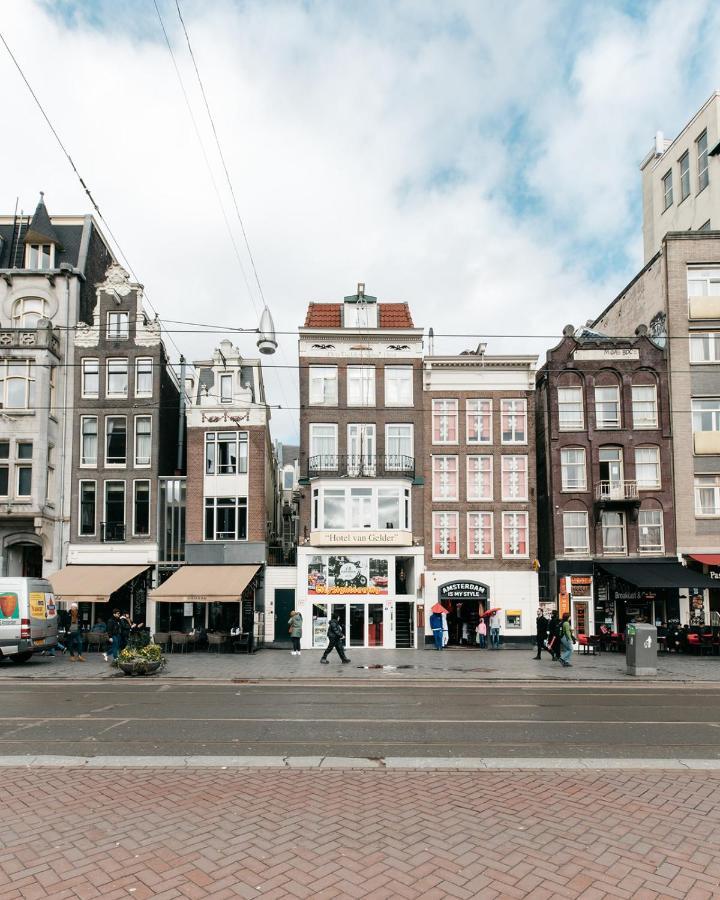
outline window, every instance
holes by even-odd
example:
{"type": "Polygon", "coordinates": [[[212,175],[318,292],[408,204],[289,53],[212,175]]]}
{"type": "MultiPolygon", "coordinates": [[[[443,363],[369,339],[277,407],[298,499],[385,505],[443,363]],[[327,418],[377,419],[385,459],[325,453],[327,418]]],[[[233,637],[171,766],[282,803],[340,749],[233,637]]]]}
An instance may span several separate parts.
{"type": "Polygon", "coordinates": [[[385,406],[405,407],[413,405],[413,370],[411,366],[386,366],[384,370],[385,390],[385,406]]]}
{"type": "Polygon", "coordinates": [[[0,362],[0,402],[5,409],[30,409],[34,407],[35,397],[35,368],[33,362],[7,359],[0,362]]]}
{"type": "Polygon", "coordinates": [[[508,501],[526,501],[528,497],[528,457],[504,455],[502,459],[501,476],[501,487],[502,499],[508,501]]]}
{"type": "Polygon", "coordinates": [[[691,401],[692,409],[692,418],[693,432],[715,432],[720,431],[720,399],[694,399],[691,401]]]}
{"type": "Polygon", "coordinates": [[[374,485],[369,487],[359,487],[317,488],[313,490],[312,527],[325,530],[400,529],[410,529],[410,490],[399,487],[374,485]]]}
{"type": "Polygon", "coordinates": [[[248,432],[207,432],[205,438],[205,475],[225,475],[246,474],[248,470],[248,432]]]}
{"type": "Polygon", "coordinates": [[[565,448],[561,450],[561,490],[573,492],[587,490],[586,467],[586,456],[584,448],[565,448]]]}
{"type": "Polygon", "coordinates": [[[107,320],[107,339],[111,341],[125,340],[129,338],[129,312],[109,312],[107,320]]]}
{"type": "Polygon", "coordinates": [[[632,385],[632,401],[633,427],[636,429],[654,429],[658,427],[657,393],[655,384],[646,386],[632,385]]]}
{"type": "Polygon", "coordinates": [[[503,512],[502,517],[503,545],[503,557],[528,557],[528,512],[503,512]]]}
{"type": "Polygon", "coordinates": [[[354,423],[347,426],[348,476],[355,477],[361,474],[374,476],[376,469],[376,424],[364,424],[354,423]]]}
{"type": "Polygon", "coordinates": [[[588,554],[589,548],[588,514],[584,511],[563,512],[563,531],[564,551],[566,555],[588,554]]]}
{"type": "Polygon", "coordinates": [[[26,247],[26,268],[37,270],[48,270],[54,267],[55,248],[54,244],[28,244],[26,247]]]}
{"type": "Polygon", "coordinates": [[[434,399],[432,403],[432,414],[433,444],[458,444],[458,399],[434,399]]]}
{"type": "Polygon", "coordinates": [[[690,363],[716,363],[720,362],[720,332],[709,332],[705,333],[694,333],[690,335],[690,363]]]}
{"type": "Polygon", "coordinates": [[[681,157],[679,161],[680,177],[680,197],[681,203],[690,193],[690,174],[689,153],[687,150],[681,157]]]}
{"type": "Polygon", "coordinates": [[[720,268],[711,268],[705,269],[688,267],[687,273],[688,295],[690,298],[697,297],[716,297],[720,296],[720,268]]]}
{"type": "Polygon", "coordinates": [[[135,467],[149,467],[151,463],[151,440],[152,420],[152,416],[135,416],[135,467]]]}
{"type": "Polygon", "coordinates": [[[489,512],[470,512],[467,516],[467,554],[469,558],[493,557],[494,553],[493,530],[493,514],[489,512]]]}
{"type": "MultiPolygon", "coordinates": [[[[32,465],[26,465],[18,464],[16,467],[16,495],[19,497],[27,497],[32,495],[32,465]]],[[[33,456],[33,446],[32,442],[21,441],[16,444],[16,457],[18,461],[23,461],[32,460],[33,456]]]]}
{"type": "Polygon", "coordinates": [[[595,387],[595,394],[596,418],[596,428],[601,429],[616,428],[620,427],[620,409],[619,388],[615,386],[611,387],[595,387]]]}
{"type": "Polygon", "coordinates": [[[602,539],[604,552],[608,554],[624,554],[626,551],[625,528],[625,518],[624,513],[604,510],[601,514],[601,519],[602,539]]]}
{"type": "Polygon", "coordinates": [[[81,436],[80,459],[80,466],[84,466],[93,467],[97,466],[98,456],[98,419],[94,416],[83,416],[81,419],[81,436]]]}
{"type": "Polygon", "coordinates": [[[295,480],[295,473],[293,468],[285,468],[283,472],[283,490],[291,490],[294,488],[295,480]]]}
{"type": "Polygon", "coordinates": [[[347,366],[347,406],[375,406],[375,368],[371,366],[347,366]]]}
{"type": "Polygon", "coordinates": [[[493,501],[493,458],[487,454],[480,456],[467,456],[467,501],[493,501]]]}
{"type": "Polygon", "coordinates": [[[345,303],[343,310],[343,326],[346,328],[356,328],[377,327],[377,306],[375,303],[369,304],[364,302],[360,303],[345,303]]]}
{"type": "Polygon", "coordinates": [[[432,500],[458,500],[458,456],[432,456],[432,500]]]}
{"type": "Polygon", "coordinates": [[[385,439],[385,469],[391,471],[404,469],[414,457],[414,430],[412,424],[390,424],[386,426],[385,439]]]}
{"type": "Polygon", "coordinates": [[[46,301],[42,298],[30,297],[19,298],[13,305],[12,316],[12,326],[15,328],[37,328],[41,319],[48,317],[46,301]]]}
{"type": "Polygon", "coordinates": [[[402,499],[399,491],[394,488],[378,488],[378,528],[387,530],[403,528],[404,523],[403,521],[404,517],[401,511],[401,503],[402,499]]]}
{"type": "Polygon", "coordinates": [[[527,444],[527,402],[523,399],[506,399],[501,401],[501,439],[503,444],[527,444]]]}
{"type": "Polygon", "coordinates": [[[651,553],[664,553],[663,521],[661,509],[655,508],[653,509],[641,509],[638,516],[639,538],[639,548],[640,552],[651,553]]]}
{"type": "Polygon", "coordinates": [[[708,150],[707,131],[703,131],[696,141],[697,151],[698,183],[698,192],[702,191],[709,184],[708,150]]]}
{"type": "Polygon", "coordinates": [[[309,366],[309,405],[317,405],[336,406],[338,402],[338,371],[336,366],[309,366]]]}
{"type": "Polygon", "coordinates": [[[219,378],[220,384],[220,403],[232,403],[233,397],[232,374],[221,374],[219,378]]]}
{"type": "Polygon", "coordinates": [[[662,186],[664,201],[664,205],[663,210],[667,210],[673,203],[672,171],[670,170],[662,177],[662,186]]]}
{"type": "Polygon", "coordinates": [[[152,358],[139,358],[136,360],[135,373],[135,396],[151,397],[153,392],[153,362],[152,358]]]}
{"type": "Polygon", "coordinates": [[[9,492],[9,441],[4,440],[0,442],[0,496],[8,496],[9,492]]]}
{"type": "Polygon", "coordinates": [[[716,517],[720,516],[720,476],[696,476],[694,481],[695,503],[695,515],[699,517],[716,517]]]}
{"type": "Polygon", "coordinates": [[[49,445],[47,452],[47,465],[46,488],[46,502],[51,505],[54,505],[54,487],[55,477],[54,454],[54,447],[49,445]]]}
{"type": "Polygon", "coordinates": [[[127,462],[127,430],[126,417],[122,416],[106,417],[106,465],[110,466],[117,465],[125,466],[127,462]]]}
{"type": "Polygon", "coordinates": [[[318,468],[325,469],[337,469],[338,464],[337,449],[337,424],[310,424],[310,456],[318,468]]]}
{"type": "Polygon", "coordinates": [[[584,429],[583,398],[583,394],[582,387],[562,387],[558,389],[558,406],[559,428],[562,431],[575,431],[584,429]]]}
{"type": "Polygon", "coordinates": [[[107,374],[106,397],[128,397],[128,359],[108,359],[107,364],[107,374]]]}
{"type": "Polygon", "coordinates": [[[210,541],[216,540],[221,541],[247,540],[247,498],[205,498],[205,540],[210,541]]]}
{"type": "Polygon", "coordinates": [[[660,460],[658,447],[653,447],[643,448],[639,447],[635,449],[635,462],[637,486],[639,490],[646,490],[659,489],[661,485],[660,460]]]}
{"type": "Polygon", "coordinates": [[[133,534],[136,536],[150,535],[150,481],[143,480],[134,482],[133,521],[133,534]]]}
{"type": "Polygon", "coordinates": [[[432,516],[433,538],[433,557],[458,557],[459,553],[458,546],[458,512],[433,512],[432,516]]]}
{"type": "Polygon", "coordinates": [[[82,382],[81,389],[83,398],[95,398],[99,397],[99,363],[98,359],[84,358],[81,363],[82,375],[82,382]]]}
{"type": "Polygon", "coordinates": [[[80,511],[79,534],[83,536],[93,536],[96,532],[96,493],[97,489],[95,481],[79,481],[79,499],[80,511]]]}
{"type": "Polygon", "coordinates": [[[323,528],[327,530],[337,529],[341,530],[345,528],[345,512],[346,506],[344,489],[326,489],[323,493],[323,528]]]}
{"type": "Polygon", "coordinates": [[[104,536],[106,540],[124,539],[125,517],[125,481],[105,481],[105,509],[104,536]]]}
{"type": "Polygon", "coordinates": [[[466,401],[466,440],[468,444],[492,444],[492,401],[488,399],[472,399],[466,401]]]}
{"type": "Polygon", "coordinates": [[[352,488],[350,492],[350,529],[358,529],[373,528],[372,501],[372,488],[352,488]]]}

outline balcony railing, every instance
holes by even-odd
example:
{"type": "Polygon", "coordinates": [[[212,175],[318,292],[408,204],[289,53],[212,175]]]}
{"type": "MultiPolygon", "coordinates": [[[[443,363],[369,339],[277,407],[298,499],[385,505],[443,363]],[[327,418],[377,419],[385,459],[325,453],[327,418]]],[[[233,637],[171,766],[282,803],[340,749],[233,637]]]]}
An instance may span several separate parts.
{"type": "Polygon", "coordinates": [[[308,477],[406,477],[414,477],[415,471],[415,461],[414,457],[396,454],[384,455],[348,455],[324,454],[310,457],[308,461],[308,477]]]}
{"type": "Polygon", "coordinates": [[[107,523],[103,522],[101,525],[101,538],[102,542],[125,542],[126,528],[125,524],[119,523],[107,523]]]}
{"type": "Polygon", "coordinates": [[[639,500],[637,481],[600,481],[595,484],[595,501],[635,502],[639,500]]]}

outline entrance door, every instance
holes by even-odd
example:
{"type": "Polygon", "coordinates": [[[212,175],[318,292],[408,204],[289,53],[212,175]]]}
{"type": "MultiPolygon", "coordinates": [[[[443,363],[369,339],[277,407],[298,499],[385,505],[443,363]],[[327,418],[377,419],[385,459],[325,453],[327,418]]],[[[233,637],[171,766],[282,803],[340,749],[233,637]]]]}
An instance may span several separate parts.
{"type": "Polygon", "coordinates": [[[622,499],[623,491],[623,470],[622,449],[618,447],[602,447],[599,451],[599,471],[603,494],[612,499],[622,499]]]}
{"type": "Polygon", "coordinates": [[[375,473],[376,431],[376,424],[349,424],[347,434],[348,458],[348,475],[353,476],[363,475],[372,477],[375,473]]]}
{"type": "Polygon", "coordinates": [[[349,639],[348,644],[352,647],[363,647],[366,643],[365,637],[366,607],[365,603],[352,603],[350,607],[349,639]]]}
{"type": "Polygon", "coordinates": [[[290,643],[290,639],[288,629],[288,621],[291,613],[295,607],[295,589],[275,589],[275,617],[274,640],[276,642],[290,643]]]}
{"type": "Polygon", "coordinates": [[[395,629],[395,645],[397,649],[406,648],[413,648],[415,644],[414,635],[414,603],[405,601],[397,601],[395,605],[396,616],[395,629]]]}
{"type": "Polygon", "coordinates": [[[583,635],[587,636],[590,632],[588,617],[589,617],[589,605],[588,601],[577,601],[573,600],[574,626],[575,635],[583,635]]]}

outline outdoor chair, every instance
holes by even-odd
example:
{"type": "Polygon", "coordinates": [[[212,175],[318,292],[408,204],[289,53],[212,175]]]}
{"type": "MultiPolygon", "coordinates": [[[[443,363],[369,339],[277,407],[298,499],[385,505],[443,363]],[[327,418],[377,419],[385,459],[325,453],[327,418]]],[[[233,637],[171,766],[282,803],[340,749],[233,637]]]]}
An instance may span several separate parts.
{"type": "Polygon", "coordinates": [[[155,644],[161,647],[163,651],[165,651],[170,640],[170,633],[155,632],[153,636],[153,640],[155,644]]]}
{"type": "Polygon", "coordinates": [[[186,651],[188,640],[188,635],[182,632],[170,631],[170,637],[172,642],[171,649],[173,653],[178,649],[183,653],[186,651]]]}
{"type": "Polygon", "coordinates": [[[214,646],[217,648],[217,652],[220,653],[223,646],[226,640],[226,636],[222,634],[212,633],[208,633],[207,637],[208,643],[208,651],[210,652],[214,646]]]}
{"type": "Polygon", "coordinates": [[[89,631],[85,633],[85,637],[88,651],[94,650],[98,652],[104,648],[108,641],[108,637],[106,633],[89,631]]]}

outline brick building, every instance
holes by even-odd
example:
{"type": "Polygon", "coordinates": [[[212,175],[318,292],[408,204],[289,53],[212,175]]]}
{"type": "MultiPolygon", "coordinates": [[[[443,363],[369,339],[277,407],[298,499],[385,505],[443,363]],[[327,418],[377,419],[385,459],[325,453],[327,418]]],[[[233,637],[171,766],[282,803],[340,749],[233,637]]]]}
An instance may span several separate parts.
{"type": "Polygon", "coordinates": [[[425,356],[423,401],[425,441],[423,468],[425,487],[423,513],[425,555],[424,598],[427,621],[431,607],[439,601],[448,609],[449,644],[474,644],[479,614],[495,606],[501,607],[502,630],[505,640],[532,635],[538,600],[535,453],[535,356],[487,356],[482,343],[477,350],[454,356],[425,356]]]}
{"type": "Polygon", "coordinates": [[[416,640],[416,602],[423,562],[423,485],[420,461],[423,457],[422,368],[422,330],[415,327],[407,303],[378,302],[359,285],[357,293],[335,303],[311,303],[299,339],[300,381],[300,508],[296,606],[304,616],[303,646],[324,646],[327,616],[339,613],[345,622],[348,646],[413,647],[416,640]]]}

